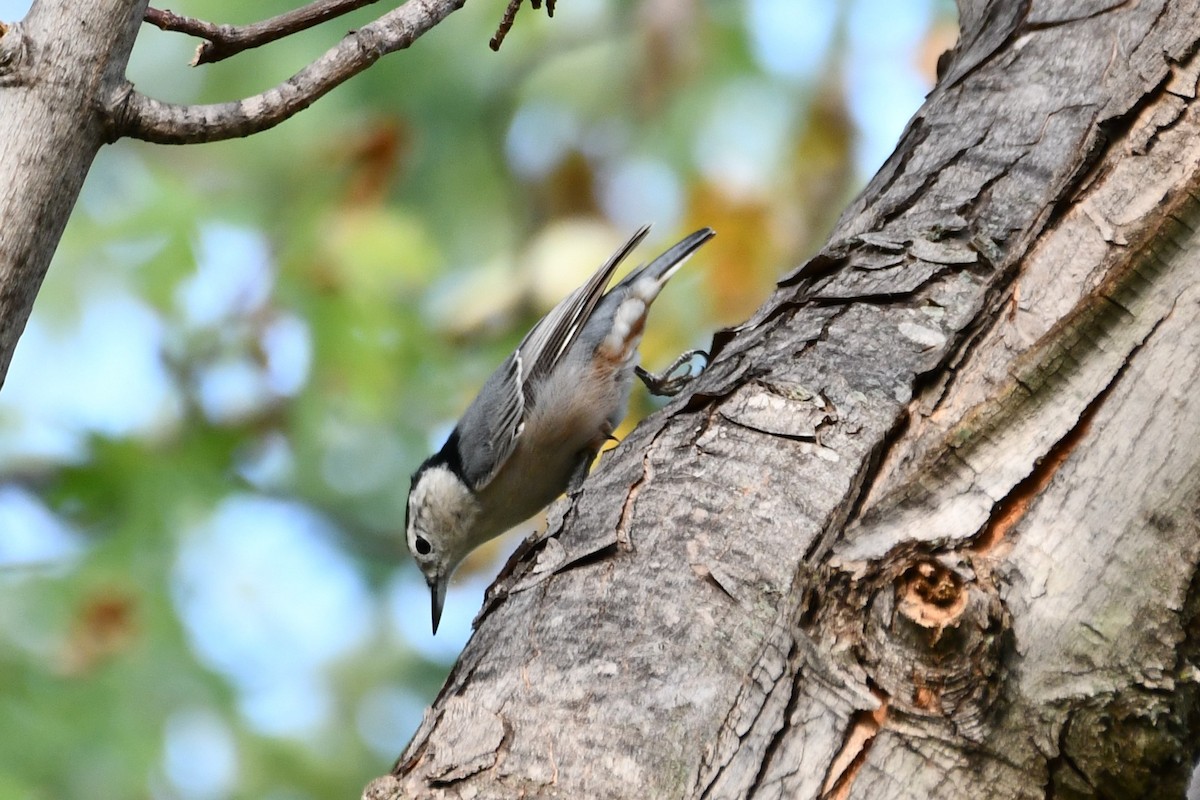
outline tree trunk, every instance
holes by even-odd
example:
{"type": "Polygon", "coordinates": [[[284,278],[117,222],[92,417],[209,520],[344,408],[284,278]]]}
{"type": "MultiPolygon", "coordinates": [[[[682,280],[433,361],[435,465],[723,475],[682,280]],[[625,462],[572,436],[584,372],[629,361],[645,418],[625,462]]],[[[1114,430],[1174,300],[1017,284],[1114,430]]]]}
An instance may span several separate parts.
{"type": "Polygon", "coordinates": [[[108,137],[106,103],[113,90],[124,81],[124,73],[146,6],[146,0],[36,0],[24,21],[11,26],[0,21],[0,385],[43,279],[94,157],[108,137]]]}
{"type": "Polygon", "coordinates": [[[691,393],[642,425],[598,467],[579,496],[556,507],[549,534],[509,566],[488,596],[473,637],[392,775],[367,787],[371,797],[448,796],[892,798],[1181,797],[1197,750],[1197,564],[1200,560],[1200,201],[1195,196],[1200,152],[1197,0],[1085,3],[960,0],[962,34],[927,102],[910,123],[896,152],[841,219],[821,253],[788,276],[751,321],[716,338],[713,363],[691,393]]]}

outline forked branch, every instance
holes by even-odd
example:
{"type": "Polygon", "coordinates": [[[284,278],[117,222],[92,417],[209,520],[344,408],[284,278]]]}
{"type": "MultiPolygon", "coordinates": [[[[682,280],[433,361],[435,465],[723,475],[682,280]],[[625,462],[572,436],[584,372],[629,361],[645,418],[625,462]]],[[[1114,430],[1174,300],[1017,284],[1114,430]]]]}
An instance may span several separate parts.
{"type": "Polygon", "coordinates": [[[169,10],[150,7],[145,12],[145,21],[163,30],[183,33],[207,40],[198,47],[192,66],[219,61],[249,49],[273,42],[292,34],[317,25],[378,1],[376,0],[315,0],[305,6],[262,21],[241,26],[218,24],[177,14],[169,10]]]}
{"type": "Polygon", "coordinates": [[[311,64],[273,88],[239,101],[205,105],[185,105],[166,103],[143,95],[127,82],[114,91],[108,102],[110,141],[127,136],[157,143],[176,144],[207,142],[247,136],[271,128],[307,107],[332,89],[365,69],[384,55],[407,47],[450,14],[464,5],[467,0],[409,0],[404,4],[353,32],[311,64]]]}

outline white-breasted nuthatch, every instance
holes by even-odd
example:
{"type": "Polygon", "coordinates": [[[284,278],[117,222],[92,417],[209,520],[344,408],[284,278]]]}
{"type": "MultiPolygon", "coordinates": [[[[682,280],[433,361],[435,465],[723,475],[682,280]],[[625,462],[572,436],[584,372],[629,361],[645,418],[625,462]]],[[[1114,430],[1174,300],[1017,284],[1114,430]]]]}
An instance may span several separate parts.
{"type": "MultiPolygon", "coordinates": [[[[407,544],[431,591],[433,631],[437,630],[450,576],[469,551],[534,515],[565,491],[578,489],[593,459],[624,417],[648,309],[668,279],[714,232],[707,228],[696,231],[604,293],[616,268],[647,234],[649,226],[642,227],[593,274],[590,279],[560,302],[531,329],[515,350],[488,379],[439,452],[427,459],[414,473],[408,499],[406,526],[407,544]]],[[[637,372],[651,386],[646,374],[637,372]]]]}

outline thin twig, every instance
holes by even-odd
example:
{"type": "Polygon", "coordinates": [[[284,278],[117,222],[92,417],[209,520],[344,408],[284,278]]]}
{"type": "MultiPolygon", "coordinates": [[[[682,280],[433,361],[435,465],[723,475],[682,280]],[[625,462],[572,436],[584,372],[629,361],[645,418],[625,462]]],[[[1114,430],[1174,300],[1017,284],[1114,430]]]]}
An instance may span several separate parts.
{"type": "Polygon", "coordinates": [[[208,39],[213,39],[219,35],[219,26],[205,21],[180,15],[166,9],[147,7],[144,16],[145,21],[165,31],[181,32],[190,35],[208,39]]]}
{"type": "Polygon", "coordinates": [[[240,101],[207,105],[180,105],[161,102],[138,92],[126,81],[111,94],[107,103],[110,141],[127,136],[157,143],[176,144],[207,142],[247,136],[272,127],[307,107],[329,91],[365,69],[384,55],[407,47],[451,13],[464,5],[467,0],[409,0],[405,4],[388,12],[376,20],[350,33],[317,60],[273,88],[240,101]]]}
{"type": "Polygon", "coordinates": [[[505,10],[504,14],[496,32],[488,44],[493,51],[498,51],[512,26],[521,4],[523,0],[510,0],[505,10]]]}
{"type": "MultiPolygon", "coordinates": [[[[501,21],[495,34],[488,44],[495,51],[499,50],[508,33],[511,29],[518,11],[523,0],[509,0],[501,21]]],[[[554,14],[556,0],[545,0],[547,15],[552,18],[554,14]]],[[[541,8],[543,0],[530,0],[531,7],[536,10],[541,8]]]]}
{"type": "Polygon", "coordinates": [[[262,21],[242,26],[220,25],[194,18],[182,16],[165,9],[147,8],[144,19],[162,30],[179,32],[207,40],[200,45],[192,62],[192,66],[219,61],[249,49],[273,42],[378,1],[374,0],[316,0],[305,6],[262,21]]]}

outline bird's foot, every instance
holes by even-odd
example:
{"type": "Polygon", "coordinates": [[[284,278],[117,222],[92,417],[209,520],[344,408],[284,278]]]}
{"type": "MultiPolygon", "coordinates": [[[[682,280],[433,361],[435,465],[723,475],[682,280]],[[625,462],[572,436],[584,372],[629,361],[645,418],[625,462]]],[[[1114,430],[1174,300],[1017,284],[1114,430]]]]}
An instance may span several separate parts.
{"type": "Polygon", "coordinates": [[[698,376],[708,364],[709,356],[705,350],[696,349],[684,352],[666,369],[658,373],[651,373],[639,366],[635,368],[635,373],[642,381],[653,395],[672,397],[679,393],[684,387],[698,376]],[[693,361],[698,356],[703,359],[704,365],[694,375],[692,367],[693,361]]]}

